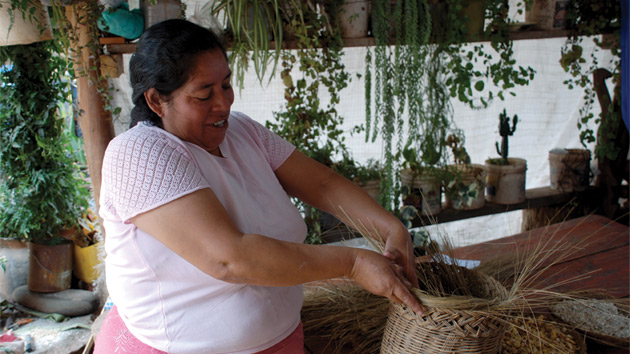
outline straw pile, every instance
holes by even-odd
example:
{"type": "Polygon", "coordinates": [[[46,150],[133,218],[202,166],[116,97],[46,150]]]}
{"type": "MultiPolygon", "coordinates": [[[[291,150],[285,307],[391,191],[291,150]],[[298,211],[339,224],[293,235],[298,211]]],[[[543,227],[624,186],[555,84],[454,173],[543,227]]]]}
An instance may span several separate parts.
{"type": "MultiPolygon", "coordinates": [[[[561,299],[578,297],[574,295],[554,293],[552,285],[545,287],[537,286],[542,273],[553,265],[564,261],[586,244],[579,246],[566,244],[560,241],[553,245],[541,244],[527,252],[500,256],[492,260],[485,261],[475,271],[452,265],[440,255],[446,254],[453,258],[447,243],[441,254],[428,255],[432,262],[421,262],[416,265],[420,289],[411,289],[414,294],[428,309],[421,317],[402,306],[389,303],[390,310],[387,314],[388,300],[374,296],[355,285],[341,284],[325,284],[317,289],[317,294],[306,291],[303,318],[306,338],[312,335],[330,338],[335,348],[327,348],[326,353],[421,353],[470,352],[497,353],[501,351],[503,334],[515,317],[540,306],[547,307],[561,299]]],[[[376,251],[383,251],[384,243],[374,229],[360,223],[351,226],[360,232],[376,251]]],[[[564,352],[558,344],[550,343],[551,352],[564,352]]],[[[534,339],[539,329],[525,329],[534,339]]]]}
{"type": "Polygon", "coordinates": [[[388,299],[371,294],[359,286],[353,281],[344,279],[304,285],[304,302],[301,314],[306,339],[312,338],[325,340],[328,346],[322,350],[326,353],[360,353],[365,354],[378,353],[388,313],[389,304],[388,299]]]}

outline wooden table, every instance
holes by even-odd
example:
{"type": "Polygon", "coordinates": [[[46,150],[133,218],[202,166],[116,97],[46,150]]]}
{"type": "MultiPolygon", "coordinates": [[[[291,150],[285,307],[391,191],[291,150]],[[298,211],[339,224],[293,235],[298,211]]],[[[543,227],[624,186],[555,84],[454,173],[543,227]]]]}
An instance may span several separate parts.
{"type": "Polygon", "coordinates": [[[617,298],[630,297],[630,236],[628,227],[601,216],[591,215],[506,237],[455,249],[453,254],[459,259],[486,260],[496,255],[508,255],[523,254],[529,251],[550,252],[548,259],[539,268],[549,267],[543,274],[539,283],[534,286],[560,292],[565,292],[573,290],[601,290],[617,298]]]}
{"type": "MultiPolygon", "coordinates": [[[[618,298],[630,297],[630,236],[628,227],[601,216],[592,215],[490,241],[454,249],[453,254],[456,258],[471,260],[488,260],[497,255],[509,256],[516,254],[523,254],[527,251],[550,252],[546,261],[541,264],[540,268],[546,269],[535,286],[559,292],[566,292],[574,290],[590,290],[601,291],[618,298]]],[[[606,347],[590,341],[588,343],[589,353],[614,354],[628,353],[627,349],[606,347]]],[[[326,342],[316,338],[305,338],[311,354],[324,354],[326,342]]]]}
{"type": "MultiPolygon", "coordinates": [[[[532,250],[539,252],[550,252],[548,260],[542,263],[539,269],[548,268],[541,273],[540,280],[534,284],[533,288],[544,288],[561,293],[579,290],[588,290],[605,293],[616,298],[628,298],[630,294],[630,236],[629,227],[601,216],[591,215],[560,223],[499,239],[454,249],[454,256],[461,259],[487,260],[497,255],[507,256],[525,253],[532,250]]],[[[588,353],[617,354],[628,353],[628,349],[621,349],[604,346],[588,340],[588,353]]]]}

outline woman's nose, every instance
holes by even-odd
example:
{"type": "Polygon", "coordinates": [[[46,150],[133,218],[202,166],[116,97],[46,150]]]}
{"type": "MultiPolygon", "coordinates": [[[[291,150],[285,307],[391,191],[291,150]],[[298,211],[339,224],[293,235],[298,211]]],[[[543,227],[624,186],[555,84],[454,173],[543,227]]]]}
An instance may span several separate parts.
{"type": "Polygon", "coordinates": [[[234,94],[232,89],[225,90],[221,88],[218,93],[213,96],[215,97],[212,108],[215,111],[224,111],[229,110],[233,102],[234,98],[234,94]]]}

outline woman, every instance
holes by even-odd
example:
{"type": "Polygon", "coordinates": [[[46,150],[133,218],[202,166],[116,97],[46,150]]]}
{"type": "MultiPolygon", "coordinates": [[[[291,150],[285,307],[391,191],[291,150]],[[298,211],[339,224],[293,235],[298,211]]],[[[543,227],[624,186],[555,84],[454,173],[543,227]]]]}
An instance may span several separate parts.
{"type": "Polygon", "coordinates": [[[291,145],[243,114],[229,111],[234,98],[226,53],[216,36],[207,30],[184,20],[169,20],[153,26],[143,34],[130,61],[130,71],[133,94],[132,128],[110,142],[104,160],[100,210],[106,232],[106,270],[108,291],[116,307],[108,314],[96,342],[96,353],[303,353],[303,337],[299,315],[302,302],[301,283],[347,275],[369,291],[421,311],[421,306],[407,288],[417,284],[410,236],[404,226],[358,187],[298,151],[291,145]],[[340,217],[370,222],[386,240],[385,255],[362,249],[302,244],[307,232],[302,217],[290,201],[289,194],[340,217]]]}

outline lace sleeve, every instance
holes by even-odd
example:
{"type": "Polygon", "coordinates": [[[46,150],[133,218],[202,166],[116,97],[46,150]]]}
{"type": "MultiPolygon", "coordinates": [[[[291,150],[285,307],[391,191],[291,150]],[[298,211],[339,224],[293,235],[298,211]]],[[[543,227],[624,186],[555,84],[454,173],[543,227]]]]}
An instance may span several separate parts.
{"type": "Polygon", "coordinates": [[[157,128],[146,127],[132,129],[111,141],[106,151],[103,166],[101,197],[105,207],[112,208],[123,221],[127,222],[130,218],[200,189],[208,187],[190,154],[181,144],[157,128]]]}
{"type": "Polygon", "coordinates": [[[253,128],[265,151],[271,167],[274,171],[283,164],[295,149],[294,145],[279,136],[273,132],[244,114],[235,112],[237,114],[253,128]]]}

